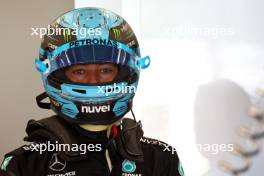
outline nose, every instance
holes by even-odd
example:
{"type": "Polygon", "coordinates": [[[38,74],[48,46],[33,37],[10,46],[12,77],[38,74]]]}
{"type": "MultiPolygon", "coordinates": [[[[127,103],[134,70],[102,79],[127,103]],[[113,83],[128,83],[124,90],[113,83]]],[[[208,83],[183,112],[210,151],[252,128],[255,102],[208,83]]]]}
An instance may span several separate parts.
{"type": "Polygon", "coordinates": [[[89,73],[89,75],[87,77],[86,84],[94,84],[98,83],[97,75],[94,73],[89,73]]]}

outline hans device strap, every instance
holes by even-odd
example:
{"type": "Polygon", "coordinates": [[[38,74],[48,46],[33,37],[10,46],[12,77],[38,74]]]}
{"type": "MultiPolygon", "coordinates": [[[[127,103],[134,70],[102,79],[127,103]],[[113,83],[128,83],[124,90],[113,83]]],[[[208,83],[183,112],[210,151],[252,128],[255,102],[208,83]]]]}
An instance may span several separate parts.
{"type": "MultiPolygon", "coordinates": [[[[25,141],[34,142],[43,142],[50,141],[54,143],[58,142],[61,144],[76,144],[77,142],[75,135],[77,135],[71,128],[68,124],[64,122],[57,117],[55,116],[51,116],[53,117],[46,118],[38,121],[32,120],[29,121],[26,130],[28,136],[24,138],[25,141]]],[[[86,158],[86,155],[82,154],[79,153],[81,152],[75,151],[69,151],[65,150],[58,153],[64,159],[68,161],[80,160],[86,158]]]]}
{"type": "MultiPolygon", "coordinates": [[[[57,143],[64,144],[77,144],[78,142],[75,136],[77,136],[76,131],[74,131],[72,126],[66,122],[62,120],[57,116],[51,116],[53,117],[46,118],[38,121],[34,120],[29,120],[26,130],[28,136],[24,138],[25,141],[34,142],[43,142],[50,141],[54,143],[59,142],[57,143]]],[[[142,146],[140,140],[143,136],[143,132],[141,122],[137,122],[131,119],[125,118],[122,121],[121,128],[120,132],[115,139],[117,146],[117,151],[123,158],[128,159],[133,161],[144,162],[143,155],[142,146]]],[[[62,151],[58,153],[61,157],[61,158],[67,161],[73,161],[85,159],[87,156],[86,154],[82,154],[78,151],[62,151]]]]}
{"type": "Polygon", "coordinates": [[[122,121],[121,126],[121,134],[118,136],[117,141],[117,147],[120,154],[125,158],[130,160],[139,162],[143,162],[144,160],[143,154],[142,147],[140,140],[143,136],[143,133],[141,121],[137,122],[134,120],[128,118],[124,118],[122,121]]]}
{"type": "Polygon", "coordinates": [[[43,109],[51,109],[50,104],[50,103],[45,102],[41,102],[48,97],[46,92],[44,92],[42,93],[36,97],[36,101],[38,106],[43,109]]]}

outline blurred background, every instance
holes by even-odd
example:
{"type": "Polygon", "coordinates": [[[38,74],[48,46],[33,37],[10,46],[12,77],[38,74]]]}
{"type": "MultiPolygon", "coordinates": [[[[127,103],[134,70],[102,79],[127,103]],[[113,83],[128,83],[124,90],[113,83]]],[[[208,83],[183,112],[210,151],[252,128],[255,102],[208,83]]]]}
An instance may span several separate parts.
{"type": "MultiPolygon", "coordinates": [[[[69,1],[57,0],[37,1],[30,0],[26,1],[9,1],[3,2],[0,8],[1,20],[1,47],[2,54],[0,74],[2,87],[0,92],[2,101],[1,105],[0,142],[0,157],[3,158],[4,154],[22,145],[26,123],[31,118],[38,119],[49,116],[52,112],[38,109],[35,103],[35,96],[43,91],[40,75],[35,71],[33,60],[37,55],[41,39],[31,35],[31,28],[46,27],[53,19],[70,9],[89,6],[106,8],[123,16],[133,28],[139,40],[143,57],[148,54],[151,58],[151,68],[142,71],[137,94],[134,103],[134,109],[137,119],[142,120],[146,136],[157,138],[170,144],[176,148],[187,176],[224,176],[231,175],[219,169],[219,162],[224,160],[230,162],[234,168],[243,168],[246,163],[244,159],[228,152],[226,146],[235,148],[233,144],[237,144],[247,151],[254,150],[256,144],[239,134],[240,127],[252,128],[254,132],[261,130],[263,126],[251,117],[248,113],[252,106],[256,106],[261,109],[263,104],[261,98],[261,90],[264,86],[264,27],[263,14],[264,2],[260,0],[165,0],[161,1],[155,0],[81,0],[69,1]]],[[[249,170],[240,176],[261,176],[263,172],[264,152],[260,151],[257,156],[251,158],[251,165],[249,170]]]]}

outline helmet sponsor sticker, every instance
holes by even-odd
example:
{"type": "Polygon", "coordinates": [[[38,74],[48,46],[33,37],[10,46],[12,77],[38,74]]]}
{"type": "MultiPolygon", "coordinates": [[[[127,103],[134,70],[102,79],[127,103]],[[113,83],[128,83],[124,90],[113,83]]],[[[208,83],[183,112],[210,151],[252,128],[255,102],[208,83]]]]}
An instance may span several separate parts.
{"type": "Polygon", "coordinates": [[[104,112],[102,113],[107,112],[111,111],[110,110],[110,105],[103,105],[99,106],[82,106],[81,108],[81,112],[84,113],[99,113],[104,112]]]}
{"type": "Polygon", "coordinates": [[[74,41],[69,43],[70,48],[77,47],[85,45],[105,45],[117,47],[118,45],[116,41],[105,39],[101,39],[95,38],[93,39],[85,39],[74,41]]]}

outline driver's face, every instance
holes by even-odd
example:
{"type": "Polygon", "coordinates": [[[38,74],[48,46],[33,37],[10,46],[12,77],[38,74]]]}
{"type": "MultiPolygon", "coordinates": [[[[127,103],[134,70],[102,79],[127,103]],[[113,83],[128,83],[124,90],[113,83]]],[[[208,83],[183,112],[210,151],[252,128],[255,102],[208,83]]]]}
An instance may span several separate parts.
{"type": "Polygon", "coordinates": [[[118,69],[116,65],[112,64],[80,64],[76,65],[73,65],[66,69],[65,72],[66,77],[71,81],[75,83],[87,84],[92,83],[105,83],[113,81],[116,76],[118,72],[118,69]]]}

